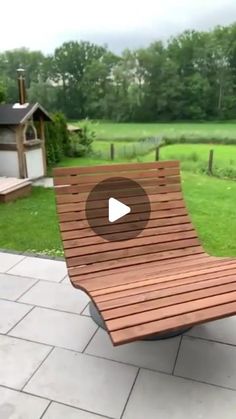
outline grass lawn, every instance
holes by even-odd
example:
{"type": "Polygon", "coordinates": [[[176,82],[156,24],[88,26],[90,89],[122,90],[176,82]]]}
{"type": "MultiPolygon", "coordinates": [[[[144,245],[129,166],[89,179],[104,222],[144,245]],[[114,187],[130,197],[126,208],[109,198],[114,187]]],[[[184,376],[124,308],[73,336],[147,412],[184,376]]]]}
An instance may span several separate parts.
{"type": "Polygon", "coordinates": [[[236,137],[236,122],[230,122],[222,123],[218,122],[196,123],[117,123],[100,121],[94,123],[94,129],[98,139],[112,141],[117,139],[122,140],[130,139],[131,140],[137,140],[142,137],[166,135],[170,137],[190,134],[191,135],[199,135],[207,137],[236,137]]]}
{"type": "MultiPolygon", "coordinates": [[[[228,256],[236,256],[236,225],[235,208],[236,182],[217,179],[201,175],[193,174],[189,172],[183,172],[183,187],[188,206],[194,223],[198,231],[205,249],[212,254],[228,256]]],[[[4,204],[0,204],[0,248],[10,249],[22,251],[31,251],[37,253],[43,253],[53,255],[62,255],[62,250],[55,207],[54,193],[53,190],[35,187],[30,197],[21,199],[13,203],[4,204]]]]}
{"type": "Polygon", "coordinates": [[[34,187],[30,197],[19,199],[15,202],[4,204],[0,204],[0,248],[10,249],[20,251],[25,251],[55,255],[62,255],[62,249],[55,206],[54,191],[51,189],[47,189],[40,187],[34,187]]]}

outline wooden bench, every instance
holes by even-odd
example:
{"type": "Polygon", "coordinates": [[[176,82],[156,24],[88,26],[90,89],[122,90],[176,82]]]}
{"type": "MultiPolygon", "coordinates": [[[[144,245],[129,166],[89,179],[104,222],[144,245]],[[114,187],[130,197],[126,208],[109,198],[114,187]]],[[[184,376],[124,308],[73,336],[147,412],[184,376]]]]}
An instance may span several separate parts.
{"type": "Polygon", "coordinates": [[[30,179],[21,179],[5,177],[0,177],[0,203],[5,203],[13,201],[19,198],[25,197],[29,196],[32,190],[32,183],[28,180],[30,179]]]}
{"type": "MultiPolygon", "coordinates": [[[[202,323],[236,314],[236,259],[210,256],[203,250],[189,216],[182,196],[179,161],[165,161],[153,163],[129,164],[73,168],[58,168],[54,170],[54,180],[60,227],[70,279],[74,287],[85,291],[93,301],[103,320],[114,345],[123,344],[157,334],[175,332],[202,323]],[[118,175],[135,180],[147,191],[151,206],[151,216],[146,227],[138,237],[125,241],[108,242],[94,233],[86,220],[85,207],[88,194],[96,183],[108,177],[118,175]]],[[[128,227],[124,217],[120,221],[117,237],[128,227]]],[[[135,197],[130,197],[130,203],[135,202],[135,197]]]]}

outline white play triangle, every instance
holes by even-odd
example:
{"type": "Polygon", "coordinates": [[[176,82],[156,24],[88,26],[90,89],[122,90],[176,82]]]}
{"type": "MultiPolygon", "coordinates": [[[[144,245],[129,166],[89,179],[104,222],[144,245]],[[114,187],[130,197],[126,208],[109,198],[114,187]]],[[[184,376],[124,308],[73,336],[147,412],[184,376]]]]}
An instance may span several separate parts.
{"type": "Polygon", "coordinates": [[[131,208],[120,201],[114,198],[109,198],[108,216],[109,222],[114,222],[123,217],[131,212],[131,208]]]}

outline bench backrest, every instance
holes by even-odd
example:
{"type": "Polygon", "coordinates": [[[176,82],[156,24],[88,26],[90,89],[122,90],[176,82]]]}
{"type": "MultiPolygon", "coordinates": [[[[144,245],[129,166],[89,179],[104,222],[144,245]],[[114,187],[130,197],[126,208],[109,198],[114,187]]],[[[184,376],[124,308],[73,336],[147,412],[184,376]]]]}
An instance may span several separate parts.
{"type": "MultiPolygon", "coordinates": [[[[71,277],[80,277],[81,279],[98,276],[101,271],[115,272],[119,269],[150,263],[165,259],[203,252],[189,216],[182,196],[179,161],[162,161],[161,162],[147,163],[116,164],[104,166],[68,168],[54,168],[54,180],[60,228],[67,264],[71,277]],[[98,182],[114,176],[129,178],[138,182],[146,191],[149,197],[151,208],[150,218],[144,230],[138,237],[125,241],[108,242],[104,239],[96,235],[90,227],[86,218],[86,203],[89,193],[98,182]]],[[[117,231],[117,237],[131,227],[123,217],[120,221],[117,231]]],[[[130,203],[135,204],[135,196],[130,196],[130,203]]],[[[99,200],[97,206],[96,218],[99,217],[99,200]]],[[[137,214],[143,210],[141,206],[137,206],[137,214]]]]}

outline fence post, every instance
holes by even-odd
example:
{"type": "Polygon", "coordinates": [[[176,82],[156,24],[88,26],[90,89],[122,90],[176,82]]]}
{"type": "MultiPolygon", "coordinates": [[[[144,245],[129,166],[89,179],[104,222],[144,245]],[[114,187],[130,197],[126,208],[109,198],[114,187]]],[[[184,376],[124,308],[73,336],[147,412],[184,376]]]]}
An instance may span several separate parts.
{"type": "Polygon", "coordinates": [[[208,167],[208,174],[211,175],[213,174],[213,165],[214,151],[212,148],[209,152],[208,167]]]}
{"type": "Polygon", "coordinates": [[[155,150],[155,161],[159,161],[160,157],[160,148],[158,145],[155,150]]]}
{"type": "Polygon", "coordinates": [[[114,160],[115,156],[115,150],[114,145],[112,142],[110,145],[110,156],[111,160],[114,160]]]}

